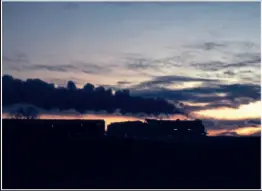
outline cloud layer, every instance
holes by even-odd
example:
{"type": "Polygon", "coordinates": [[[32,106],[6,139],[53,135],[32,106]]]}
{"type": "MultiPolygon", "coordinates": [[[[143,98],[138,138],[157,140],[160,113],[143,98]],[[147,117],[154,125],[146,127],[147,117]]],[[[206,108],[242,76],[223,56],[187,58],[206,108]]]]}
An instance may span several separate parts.
{"type": "Polygon", "coordinates": [[[253,84],[221,84],[215,80],[209,80],[198,78],[193,78],[173,76],[163,76],[152,79],[151,81],[143,82],[130,88],[135,96],[136,95],[148,97],[154,97],[158,96],[164,99],[173,100],[179,102],[204,103],[207,105],[203,106],[187,106],[188,111],[194,111],[202,109],[212,109],[220,107],[227,107],[236,108],[243,104],[247,104],[251,102],[259,101],[261,97],[261,90],[259,85],[253,84]],[[198,87],[178,89],[174,89],[166,88],[165,86],[171,83],[192,82],[196,81],[203,82],[202,86],[198,87]]]}

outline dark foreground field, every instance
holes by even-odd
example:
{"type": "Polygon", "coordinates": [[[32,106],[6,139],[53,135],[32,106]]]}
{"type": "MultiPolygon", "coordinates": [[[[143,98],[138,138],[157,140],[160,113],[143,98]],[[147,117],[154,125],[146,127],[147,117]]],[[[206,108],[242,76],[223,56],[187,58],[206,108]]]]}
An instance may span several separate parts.
{"type": "Polygon", "coordinates": [[[200,143],[162,143],[158,142],[126,140],[104,138],[100,140],[73,140],[69,141],[45,136],[42,137],[30,135],[30,137],[22,134],[14,135],[3,127],[3,188],[43,188],[149,188],[217,188],[233,188],[237,189],[244,188],[249,188],[256,189],[260,188],[260,138],[208,138],[204,141],[200,143]]]}

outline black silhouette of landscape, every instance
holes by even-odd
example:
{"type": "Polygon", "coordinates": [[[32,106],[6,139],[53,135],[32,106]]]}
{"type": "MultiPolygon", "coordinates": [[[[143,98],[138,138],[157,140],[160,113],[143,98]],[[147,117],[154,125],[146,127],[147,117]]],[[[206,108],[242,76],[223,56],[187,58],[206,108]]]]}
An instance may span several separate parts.
{"type": "MultiPolygon", "coordinates": [[[[197,134],[188,139],[184,138],[179,140],[174,137],[167,140],[160,138],[171,134],[163,127],[159,127],[157,136],[144,137],[138,128],[147,128],[141,126],[143,122],[131,122],[115,123],[129,133],[131,129],[138,132],[131,134],[115,133],[111,131],[111,135],[104,135],[104,120],[49,120],[3,119],[3,188],[32,188],[50,189],[55,188],[63,189],[92,188],[108,189],[121,188],[143,188],[147,189],[162,188],[175,188],[202,189],[214,188],[221,189],[225,188],[240,189],[258,189],[260,185],[260,138],[256,137],[208,137],[197,134]]],[[[177,121],[171,122],[176,128],[177,121]]],[[[150,123],[160,123],[159,120],[150,123]]]]}

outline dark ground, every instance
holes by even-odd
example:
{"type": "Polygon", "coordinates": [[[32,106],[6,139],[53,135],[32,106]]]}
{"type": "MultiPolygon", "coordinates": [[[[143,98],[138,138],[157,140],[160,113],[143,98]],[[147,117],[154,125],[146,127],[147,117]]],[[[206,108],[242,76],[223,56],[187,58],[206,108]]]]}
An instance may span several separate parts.
{"type": "Polygon", "coordinates": [[[199,189],[203,188],[218,189],[228,188],[237,189],[260,189],[260,178],[260,138],[250,137],[241,138],[209,137],[205,141],[194,143],[170,143],[124,139],[114,139],[106,138],[98,140],[68,140],[46,136],[26,135],[22,133],[14,133],[3,126],[3,188],[7,189],[24,188],[46,189],[51,188],[118,188],[145,188],[149,189],[158,188],[178,188],[199,189]]]}

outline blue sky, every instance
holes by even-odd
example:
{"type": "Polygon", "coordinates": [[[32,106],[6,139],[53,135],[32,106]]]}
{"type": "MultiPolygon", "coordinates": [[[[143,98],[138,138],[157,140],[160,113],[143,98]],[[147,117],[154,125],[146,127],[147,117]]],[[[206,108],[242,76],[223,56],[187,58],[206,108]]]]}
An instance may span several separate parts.
{"type": "MultiPolygon", "coordinates": [[[[163,87],[172,90],[204,87],[209,86],[239,84],[245,88],[249,85],[255,86],[260,85],[260,2],[239,3],[217,2],[194,3],[186,2],[182,3],[176,2],[160,3],[104,3],[100,2],[64,3],[47,2],[43,3],[31,3],[3,2],[3,74],[8,74],[20,79],[37,78],[60,85],[65,85],[68,80],[73,80],[80,88],[87,82],[97,85],[102,85],[113,88],[130,88],[134,94],[149,95],[156,95],[163,87]]],[[[163,97],[170,98],[170,96],[160,92],[163,97]]],[[[254,102],[258,100],[250,100],[254,102]]]]}
{"type": "MultiPolygon", "coordinates": [[[[229,62],[233,61],[234,54],[250,52],[260,52],[260,3],[253,3],[160,3],[54,3],[11,3],[4,2],[3,7],[3,54],[7,57],[13,57],[23,53],[27,58],[30,65],[73,65],[79,68],[81,81],[89,77],[81,72],[82,67],[81,63],[93,64],[106,67],[113,65],[119,65],[119,70],[126,72],[125,65],[130,62],[130,57],[135,60],[140,59],[164,59],[175,57],[174,62],[181,62],[186,70],[188,62],[201,62],[218,61],[224,58],[229,62]],[[205,43],[227,43],[228,47],[218,46],[207,52],[202,53],[199,47],[205,43]]],[[[30,77],[31,71],[21,69],[18,76],[22,78],[30,77]]],[[[52,80],[52,76],[58,74],[49,72],[40,76],[47,80],[52,80]]],[[[122,80],[123,72],[119,72],[118,76],[113,73],[110,82],[114,83],[119,75],[122,80]]],[[[8,63],[4,63],[4,73],[12,73],[8,63]]],[[[103,79],[98,82],[93,79],[92,83],[103,83],[103,79]]],[[[62,74],[65,79],[68,75],[62,74]]],[[[183,72],[183,67],[178,70],[183,72]]],[[[137,74],[143,78],[144,75],[137,74]]]]}

